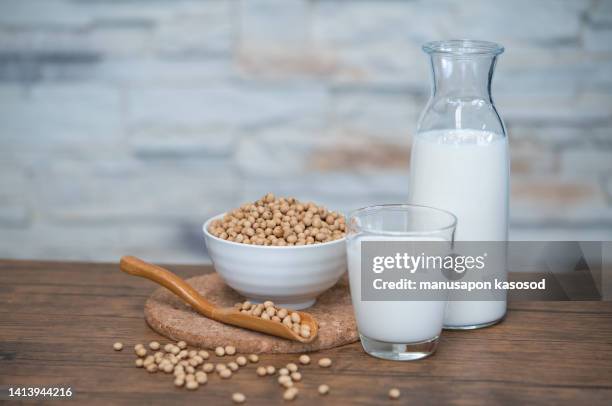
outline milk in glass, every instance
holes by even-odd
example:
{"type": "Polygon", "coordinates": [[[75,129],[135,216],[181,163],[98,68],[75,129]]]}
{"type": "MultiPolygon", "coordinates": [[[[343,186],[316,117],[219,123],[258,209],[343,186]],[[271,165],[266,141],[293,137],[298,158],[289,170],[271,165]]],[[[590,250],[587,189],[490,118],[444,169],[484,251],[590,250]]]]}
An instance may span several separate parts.
{"type": "Polygon", "coordinates": [[[367,236],[354,238],[347,241],[347,257],[352,301],[358,328],[360,334],[374,340],[390,343],[413,343],[425,341],[439,336],[443,325],[446,301],[418,301],[414,300],[398,301],[361,301],[361,241],[412,241],[408,238],[367,236]]]}

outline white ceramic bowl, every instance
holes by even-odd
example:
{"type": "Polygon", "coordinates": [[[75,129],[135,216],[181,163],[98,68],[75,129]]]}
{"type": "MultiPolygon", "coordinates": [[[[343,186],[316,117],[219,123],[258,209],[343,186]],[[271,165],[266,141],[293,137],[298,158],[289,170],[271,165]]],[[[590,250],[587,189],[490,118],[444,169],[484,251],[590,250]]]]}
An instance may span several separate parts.
{"type": "Polygon", "coordinates": [[[326,243],[298,246],[263,246],[244,244],[227,241],[214,236],[208,232],[208,226],[213,220],[222,218],[224,213],[210,219],[204,223],[203,230],[207,248],[215,269],[228,285],[253,302],[261,302],[271,299],[275,304],[292,309],[302,309],[313,305],[320,294],[334,285],[346,270],[346,251],[344,238],[326,243]]]}

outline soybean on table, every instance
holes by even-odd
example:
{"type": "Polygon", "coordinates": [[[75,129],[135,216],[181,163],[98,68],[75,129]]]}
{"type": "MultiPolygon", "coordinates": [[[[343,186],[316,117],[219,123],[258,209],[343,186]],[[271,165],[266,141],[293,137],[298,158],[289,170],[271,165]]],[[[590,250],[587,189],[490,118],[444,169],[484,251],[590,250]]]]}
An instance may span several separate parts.
{"type": "MultiPolygon", "coordinates": [[[[259,378],[255,373],[255,366],[262,365],[282,366],[297,359],[296,355],[261,355],[259,364],[250,364],[227,381],[209,373],[209,383],[193,392],[173,387],[171,376],[162,373],[150,374],[134,366],[133,344],[157,340],[165,344],[166,339],[153,332],[143,320],[143,303],[156,286],[142,279],[131,277],[119,272],[117,264],[107,264],[0,260],[0,388],[15,387],[71,387],[74,393],[72,400],[80,403],[119,404],[160,404],[196,402],[203,404],[231,404],[231,394],[240,391],[247,396],[246,404],[284,404],[281,388],[272,377],[259,378]],[[124,350],[116,353],[111,346],[118,340],[124,343],[124,350]]],[[[609,404],[612,397],[612,302],[511,302],[505,322],[491,328],[468,332],[444,331],[437,354],[425,360],[401,363],[379,360],[366,355],[358,343],[311,354],[312,364],[301,368],[303,377],[295,404],[484,404],[609,404]],[[396,401],[387,400],[387,392],[392,386],[402,390],[402,397],[396,401]],[[316,366],[319,357],[330,357],[334,363],[327,369],[316,366]],[[327,396],[319,396],[316,388],[324,382],[332,388],[327,396]]],[[[211,266],[167,266],[184,278],[212,271],[211,266]]]]}

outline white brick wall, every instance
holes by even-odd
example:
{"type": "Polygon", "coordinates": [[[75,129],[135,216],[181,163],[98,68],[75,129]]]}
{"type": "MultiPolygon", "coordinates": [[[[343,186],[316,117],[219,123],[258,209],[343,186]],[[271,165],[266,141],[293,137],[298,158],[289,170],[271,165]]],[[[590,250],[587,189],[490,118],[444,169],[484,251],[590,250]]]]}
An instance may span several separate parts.
{"type": "Polygon", "coordinates": [[[71,156],[80,159],[107,158],[119,154],[128,156],[120,147],[124,144],[125,138],[123,133],[120,91],[113,87],[86,83],[72,82],[70,83],[39,83],[34,86],[21,86],[13,84],[4,84],[0,86],[0,121],[2,125],[2,147],[0,151],[0,158],[10,161],[32,161],[64,159],[71,156]]]}
{"type": "Polygon", "coordinates": [[[494,40],[506,45],[494,81],[494,95],[510,132],[513,164],[511,234],[518,238],[612,239],[612,2],[603,0],[555,0],[502,2],[437,0],[160,0],[156,1],[70,0],[0,1],[0,257],[111,260],[127,253],[165,262],[194,262],[206,260],[200,228],[204,218],[269,191],[318,201],[344,211],[368,204],[406,200],[410,140],[429,91],[428,63],[419,46],[427,40],[463,37],[494,40]]]}

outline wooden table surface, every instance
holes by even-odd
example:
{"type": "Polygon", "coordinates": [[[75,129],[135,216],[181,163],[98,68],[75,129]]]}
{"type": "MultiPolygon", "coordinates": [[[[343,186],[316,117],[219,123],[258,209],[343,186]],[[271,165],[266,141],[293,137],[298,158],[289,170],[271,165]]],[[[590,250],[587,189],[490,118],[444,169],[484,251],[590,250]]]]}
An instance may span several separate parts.
{"type": "MultiPolygon", "coordinates": [[[[444,331],[437,353],[433,357],[415,362],[394,362],[378,360],[365,354],[358,343],[314,354],[314,360],[326,355],[334,360],[332,368],[324,369],[312,364],[302,368],[303,378],[295,404],[470,404],[549,404],[610,405],[612,401],[612,302],[517,302],[509,304],[509,312],[504,322],[492,328],[469,332],[444,331]],[[403,396],[395,402],[386,398],[390,387],[400,388],[403,396]],[[329,395],[321,398],[316,389],[322,382],[332,387],[329,395]]],[[[283,404],[282,392],[274,378],[257,378],[253,363],[241,370],[229,381],[211,375],[207,385],[194,392],[174,388],[170,374],[151,374],[134,367],[133,345],[153,340],[168,341],[148,328],[143,318],[143,303],[155,287],[150,282],[120,273],[116,264],[18,261],[0,261],[0,386],[6,394],[6,387],[70,387],[74,392],[73,401],[106,404],[113,403],[163,404],[195,402],[208,405],[230,405],[232,392],[241,391],[247,396],[247,404],[283,404]],[[114,341],[122,341],[126,348],[119,353],[112,350],[114,341]]],[[[296,359],[296,355],[263,355],[259,365],[283,366],[296,359]]],[[[184,278],[212,270],[206,266],[169,266],[184,278]]]]}

